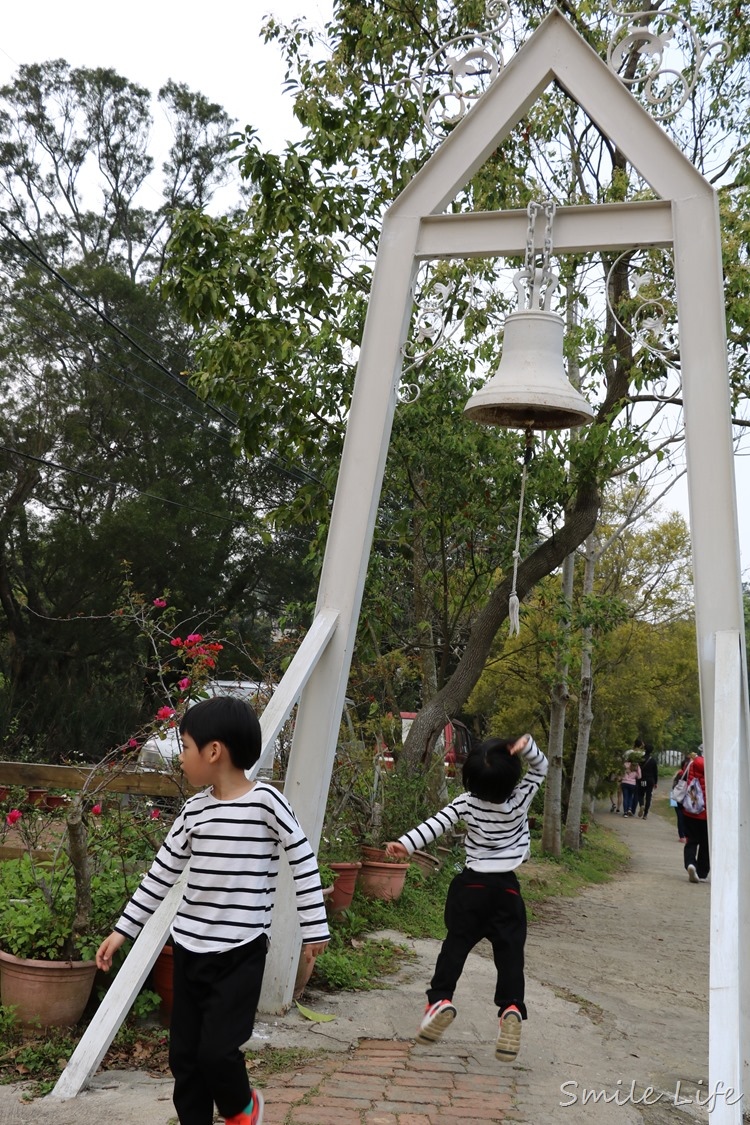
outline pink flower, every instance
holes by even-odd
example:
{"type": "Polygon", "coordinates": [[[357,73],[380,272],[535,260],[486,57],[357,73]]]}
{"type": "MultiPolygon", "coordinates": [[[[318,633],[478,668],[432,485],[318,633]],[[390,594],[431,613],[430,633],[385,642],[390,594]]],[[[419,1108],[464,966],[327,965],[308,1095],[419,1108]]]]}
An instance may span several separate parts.
{"type": "Polygon", "coordinates": [[[137,748],[139,744],[136,738],[131,738],[128,742],[128,748],[133,749],[137,748]]]}
{"type": "Polygon", "coordinates": [[[178,647],[182,646],[183,642],[181,638],[175,636],[170,642],[171,647],[178,647]]]}
{"type": "Polygon", "coordinates": [[[12,809],[7,815],[6,820],[7,824],[12,827],[14,825],[22,818],[22,814],[20,810],[16,809],[12,809]]]}
{"type": "Polygon", "coordinates": [[[158,598],[153,599],[153,605],[158,608],[162,608],[166,607],[167,603],[164,598],[156,597],[158,598]]]}
{"type": "Polygon", "coordinates": [[[203,635],[196,633],[187,636],[185,643],[187,645],[191,645],[199,643],[203,640],[203,635]]]}
{"type": "Polygon", "coordinates": [[[156,720],[163,721],[170,719],[175,713],[174,709],[168,706],[163,706],[156,712],[156,720]]]}
{"type": "Polygon", "coordinates": [[[99,816],[102,812],[102,805],[97,803],[92,807],[91,811],[94,816],[99,816]]]}
{"type": "Polygon", "coordinates": [[[189,677],[185,677],[178,681],[178,686],[179,690],[184,692],[190,687],[191,681],[189,677]]]}
{"type": "Polygon", "coordinates": [[[153,808],[150,813],[150,819],[155,820],[160,819],[160,810],[157,808],[153,808]]]}

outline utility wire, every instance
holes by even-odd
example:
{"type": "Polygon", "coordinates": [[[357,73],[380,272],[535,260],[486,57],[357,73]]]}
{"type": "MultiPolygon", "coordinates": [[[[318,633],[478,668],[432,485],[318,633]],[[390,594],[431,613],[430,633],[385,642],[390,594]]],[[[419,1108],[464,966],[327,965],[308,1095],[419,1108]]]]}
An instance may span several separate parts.
{"type": "MultiPolygon", "coordinates": [[[[0,451],[5,452],[59,471],[76,475],[111,488],[121,488],[121,482],[114,481],[85,471],[27,453],[11,447],[0,445],[0,451]]],[[[171,500],[157,494],[139,489],[133,485],[126,485],[127,489],[143,497],[154,499],[168,505],[183,509],[228,523],[234,526],[239,526],[243,521],[245,517],[232,519],[222,516],[215,512],[171,500]]]]}
{"type": "MultiPolygon", "coordinates": [[[[185,380],[176,375],[157,358],[152,356],[134,340],[91,301],[56,270],[40,253],[30,246],[0,217],[0,225],[21,247],[23,251],[47,271],[91,311],[114,331],[128,341],[149,364],[168,376],[175,383],[235,428],[238,424],[237,414],[226,414],[208,400],[200,398],[185,380]]],[[[265,455],[261,455],[271,465],[287,475],[291,479],[298,481],[307,480],[320,485],[320,479],[298,466],[288,466],[284,461],[265,455]]],[[[80,315],[62,303],[55,305],[75,320],[81,321],[80,315]]],[[[130,374],[144,382],[154,390],[153,385],[134,373],[128,368],[122,368],[130,374]]],[[[41,295],[49,300],[48,294],[41,295]]]]}

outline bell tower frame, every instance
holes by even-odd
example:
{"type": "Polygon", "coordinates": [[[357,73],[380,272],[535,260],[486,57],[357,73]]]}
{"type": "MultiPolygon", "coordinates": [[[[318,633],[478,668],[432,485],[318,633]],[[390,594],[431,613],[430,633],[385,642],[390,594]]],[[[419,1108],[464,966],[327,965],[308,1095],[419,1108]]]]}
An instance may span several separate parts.
{"type": "MultiPolygon", "coordinates": [[[[444,213],[446,207],[549,85],[555,81],[621,149],[658,196],[654,202],[558,208],[555,222],[555,254],[654,246],[673,246],[677,285],[702,714],[706,758],[712,852],[721,859],[711,873],[709,1085],[733,1089],[735,1099],[717,1097],[713,1125],[740,1125],[748,1045],[748,986],[742,962],[748,943],[748,814],[750,803],[748,756],[748,698],[725,331],[719,214],[716,193],[557,9],[553,10],[394,202],[383,224],[313,625],[262,718],[264,749],[260,764],[270,759],[276,734],[297,700],[299,706],[285,790],[313,844],[319,840],[369,557],[413,301],[412,286],[419,263],[430,259],[523,255],[526,236],[526,212],[444,213]]],[[[168,933],[176,901],[172,895],[145,928],[51,1096],[70,1097],[79,1091],[98,1064],[168,933]]],[[[281,886],[261,1007],[278,1012],[289,1005],[300,943],[289,881],[281,886]]]]}

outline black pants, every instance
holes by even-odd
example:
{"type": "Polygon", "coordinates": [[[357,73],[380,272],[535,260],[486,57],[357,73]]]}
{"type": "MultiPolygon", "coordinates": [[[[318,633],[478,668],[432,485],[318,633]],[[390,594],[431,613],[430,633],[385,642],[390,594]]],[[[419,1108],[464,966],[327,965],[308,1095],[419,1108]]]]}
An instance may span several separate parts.
{"type": "Polygon", "coordinates": [[[524,946],[526,937],[526,911],[515,872],[478,873],[466,868],[451,881],[446,901],[445,922],[448,932],[440,952],[427,997],[430,1004],[441,999],[451,999],[469,953],[481,939],[486,938],[491,942],[497,974],[495,1001],[499,1014],[511,1004],[516,1004],[525,1020],[524,946]]]}
{"type": "Polygon", "coordinates": [[[643,807],[643,814],[645,818],[647,816],[651,806],[653,789],[654,787],[652,782],[646,782],[645,784],[639,785],[639,806],[643,807]]]}
{"type": "Polygon", "coordinates": [[[684,814],[683,818],[687,842],[684,847],[684,865],[687,870],[688,864],[694,864],[699,878],[706,878],[710,871],[710,864],[708,830],[707,820],[684,814]]]}
{"type": "Polygon", "coordinates": [[[250,1088],[244,1056],[239,1047],[251,1037],[261,988],[268,940],[264,935],[251,942],[214,955],[194,953],[174,944],[174,996],[170,1032],[169,1063],[175,1082],[173,1100],[181,1125],[212,1125],[215,1104],[224,1118],[241,1112],[250,1102],[250,1088]]]}

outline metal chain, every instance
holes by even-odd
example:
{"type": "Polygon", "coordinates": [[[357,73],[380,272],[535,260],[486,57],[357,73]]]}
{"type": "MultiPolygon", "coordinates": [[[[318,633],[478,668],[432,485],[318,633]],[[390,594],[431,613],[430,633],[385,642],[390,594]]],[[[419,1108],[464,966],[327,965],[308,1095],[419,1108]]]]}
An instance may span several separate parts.
{"type": "Polygon", "coordinates": [[[526,286],[528,307],[537,308],[541,304],[544,291],[549,295],[544,298],[546,307],[557,282],[557,277],[552,268],[551,259],[553,251],[553,240],[552,235],[556,204],[550,199],[543,203],[533,201],[528,204],[527,211],[528,220],[524,264],[523,270],[518,271],[514,280],[519,294],[519,300],[523,300],[523,286],[526,286]],[[535,248],[536,221],[541,213],[545,218],[545,226],[543,244],[540,254],[535,248]]]}

